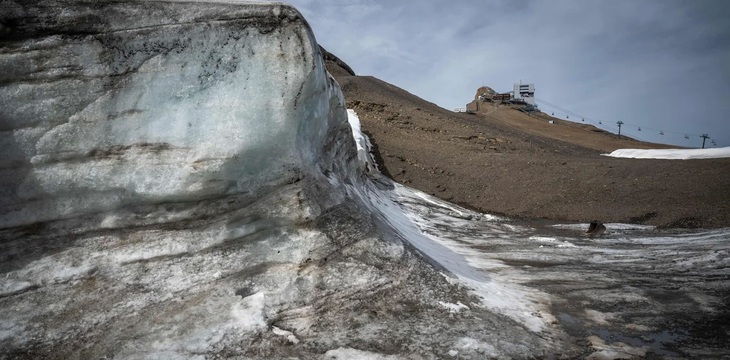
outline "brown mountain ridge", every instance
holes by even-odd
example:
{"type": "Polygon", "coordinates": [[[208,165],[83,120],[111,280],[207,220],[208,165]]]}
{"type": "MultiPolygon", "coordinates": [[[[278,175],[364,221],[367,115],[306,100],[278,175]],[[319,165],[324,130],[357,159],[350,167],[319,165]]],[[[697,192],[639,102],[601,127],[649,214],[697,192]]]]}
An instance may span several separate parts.
{"type": "Polygon", "coordinates": [[[646,143],[611,134],[591,126],[555,119],[541,113],[527,114],[508,104],[484,103],[476,114],[457,113],[442,108],[395,86],[370,76],[355,76],[342,60],[330,54],[325,60],[328,69],[341,86],[348,106],[358,113],[364,130],[374,144],[381,171],[396,181],[444,199],[482,212],[526,219],[542,219],[583,222],[591,221],[639,223],[664,227],[691,228],[714,228],[730,226],[730,159],[680,160],[648,160],[611,158],[600,155],[621,148],[667,148],[667,145],[646,143]]]}

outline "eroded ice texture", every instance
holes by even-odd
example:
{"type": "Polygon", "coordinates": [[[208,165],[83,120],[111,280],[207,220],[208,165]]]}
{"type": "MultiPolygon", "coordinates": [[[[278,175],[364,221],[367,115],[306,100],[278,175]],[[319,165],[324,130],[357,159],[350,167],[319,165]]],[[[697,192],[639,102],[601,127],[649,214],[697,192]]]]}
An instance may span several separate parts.
{"type": "Polygon", "coordinates": [[[446,251],[437,257],[463,263],[464,258],[424,236],[387,194],[396,188],[387,179],[371,180],[363,170],[375,170],[367,151],[367,139],[357,130],[358,151],[339,88],[325,70],[310,28],[295,9],[278,3],[125,1],[1,1],[0,8],[0,132],[0,356],[79,358],[194,358],[199,357],[316,358],[378,355],[388,359],[402,356],[445,357],[463,336],[488,344],[497,352],[519,358],[549,348],[551,333],[518,323],[523,317],[487,311],[475,295],[449,277],[450,270],[478,277],[466,265],[439,265],[430,250],[446,251]],[[455,314],[440,304],[464,304],[455,314]]]}
{"type": "MultiPolygon", "coordinates": [[[[545,234],[502,218],[475,213],[377,176],[366,138],[358,129],[354,112],[351,129],[338,85],[327,75],[309,27],[295,10],[285,5],[232,2],[84,1],[0,1],[0,192],[0,358],[383,358],[482,358],[580,357],[587,354],[585,338],[568,338],[557,320],[583,318],[646,332],[662,324],[674,312],[700,308],[691,315],[722,314],[722,297],[711,289],[727,289],[727,232],[638,239],[621,229],[594,241],[558,232],[545,234]],[[650,290],[674,282],[683,284],[676,293],[654,293],[650,290]],[[651,274],[619,290],[627,273],[651,274]],[[626,304],[651,304],[638,312],[652,314],[651,319],[632,319],[637,309],[626,304]],[[555,316],[550,303],[575,305],[555,316]],[[535,286],[541,283],[558,287],[557,296],[535,286]],[[662,307],[661,299],[670,296],[678,300],[662,307]],[[708,277],[697,282],[698,268],[708,277]],[[657,282],[647,289],[644,279],[657,282]]],[[[621,343],[595,338],[595,349],[626,349],[621,343]]]]}
{"type": "Polygon", "coordinates": [[[4,17],[12,17],[15,11],[38,16],[8,30],[0,62],[2,136],[0,165],[4,196],[0,196],[0,227],[12,226],[111,209],[130,204],[196,200],[226,194],[254,191],[264,184],[298,177],[301,168],[309,168],[320,158],[327,129],[346,120],[338,88],[332,87],[323,69],[318,47],[296,11],[283,5],[173,4],[146,2],[129,5],[110,3],[74,12],[66,2],[20,6],[11,2],[4,17]]]}

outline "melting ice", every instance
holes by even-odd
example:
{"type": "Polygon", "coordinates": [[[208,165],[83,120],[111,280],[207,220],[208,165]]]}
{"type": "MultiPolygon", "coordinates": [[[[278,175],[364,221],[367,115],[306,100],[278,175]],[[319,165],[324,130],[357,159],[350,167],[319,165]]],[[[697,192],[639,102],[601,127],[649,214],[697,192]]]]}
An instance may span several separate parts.
{"type": "MultiPolygon", "coordinates": [[[[609,232],[601,238],[584,238],[579,224],[526,224],[499,217],[476,213],[390,181],[379,174],[355,113],[346,111],[339,87],[325,71],[313,33],[296,9],[277,3],[129,1],[95,3],[53,0],[18,6],[12,2],[0,18],[10,36],[0,42],[2,125],[0,172],[0,353],[3,357],[188,358],[221,357],[278,358],[528,358],[542,353],[578,357],[591,355],[666,353],[687,356],[703,330],[699,324],[722,318],[729,287],[728,230],[673,233],[609,225],[609,232]],[[668,344],[642,340],[665,331],[677,331],[668,344]]],[[[727,355],[726,345],[708,340],[700,344],[710,355],[727,355]]]]}

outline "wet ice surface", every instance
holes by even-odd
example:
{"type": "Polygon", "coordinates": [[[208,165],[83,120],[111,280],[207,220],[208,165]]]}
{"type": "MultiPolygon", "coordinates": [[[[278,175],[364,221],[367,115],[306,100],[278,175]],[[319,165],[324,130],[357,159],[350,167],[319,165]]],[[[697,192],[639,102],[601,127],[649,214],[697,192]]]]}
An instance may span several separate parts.
{"type": "Polygon", "coordinates": [[[581,237],[582,229],[570,224],[530,224],[474,213],[379,177],[368,151],[368,140],[348,117],[338,85],[326,73],[310,28],[295,10],[281,4],[139,1],[104,3],[47,0],[5,13],[18,27],[17,42],[0,52],[5,79],[0,89],[8,136],[0,137],[0,178],[5,196],[0,198],[0,358],[341,358],[345,359],[444,358],[616,357],[647,354],[711,357],[727,356],[728,231],[662,233],[654,229],[610,224],[605,237],[581,237]],[[66,25],[71,23],[81,35],[68,37],[66,25]],[[47,16],[61,8],[64,16],[47,16]],[[28,28],[45,30],[23,35],[28,28]]]}
{"type": "MultiPolygon", "coordinates": [[[[730,256],[728,230],[696,231],[662,231],[626,225],[609,225],[606,235],[592,239],[581,234],[587,225],[529,224],[469,211],[420,192],[382,179],[347,185],[330,176],[332,186],[344,186],[359,206],[322,214],[318,227],[295,222],[287,213],[312,212],[301,205],[300,190],[295,183],[262,196],[225,199],[224,204],[204,203],[183,212],[207,211],[211,217],[188,224],[170,223],[148,227],[80,232],[74,243],[23,262],[4,263],[0,294],[0,342],[17,348],[50,346],[71,338],[111,344],[113,355],[121,358],[148,355],[185,358],[195,354],[250,353],[252,345],[284,349],[272,356],[318,353],[324,358],[395,358],[405,354],[372,342],[399,327],[397,335],[417,340],[424,328],[445,330],[437,316],[456,317],[450,326],[465,325],[459,338],[443,337],[443,348],[410,349],[418,353],[468,358],[520,356],[542,350],[541,345],[524,340],[525,332],[507,330],[515,325],[556,342],[558,349],[571,343],[583,348],[571,354],[615,359],[625,355],[642,356],[720,358],[729,354],[726,342],[728,331],[727,308],[730,256]],[[409,246],[426,258],[452,286],[462,286],[477,299],[424,291],[397,278],[412,276],[413,267],[401,268],[405,249],[396,242],[388,244],[381,230],[374,229],[362,214],[381,218],[409,246]],[[393,311],[364,304],[373,300],[370,294],[399,294],[413,293],[428,305],[430,321],[410,319],[406,326],[398,313],[415,311],[399,305],[392,318],[368,314],[393,311]],[[470,332],[474,324],[467,321],[482,309],[507,317],[492,328],[470,332]],[[332,242],[353,242],[333,251],[332,242]],[[358,324],[357,331],[340,324],[353,321],[358,324]],[[377,268],[396,266],[391,274],[377,268]]],[[[439,283],[420,272],[415,279],[429,287],[439,283]]],[[[392,307],[399,295],[386,295],[385,303],[392,307]]],[[[26,241],[34,242],[33,230],[23,229],[26,241]]],[[[4,250],[18,251],[5,243],[4,250]]]]}
{"type": "Polygon", "coordinates": [[[730,334],[728,299],[730,292],[730,230],[657,230],[652,227],[627,224],[606,224],[608,232],[603,236],[593,238],[583,235],[589,224],[528,224],[472,212],[408,188],[397,186],[391,195],[417,226],[435,242],[462,256],[466,262],[453,265],[453,272],[460,274],[462,265],[481,270],[488,278],[479,278],[477,283],[462,279],[479,293],[480,286],[501,287],[504,303],[489,303],[495,299],[486,292],[484,304],[529,324],[556,323],[571,336],[589,339],[596,356],[615,357],[622,355],[680,357],[695,356],[719,358],[730,354],[726,340],[730,334]]]}

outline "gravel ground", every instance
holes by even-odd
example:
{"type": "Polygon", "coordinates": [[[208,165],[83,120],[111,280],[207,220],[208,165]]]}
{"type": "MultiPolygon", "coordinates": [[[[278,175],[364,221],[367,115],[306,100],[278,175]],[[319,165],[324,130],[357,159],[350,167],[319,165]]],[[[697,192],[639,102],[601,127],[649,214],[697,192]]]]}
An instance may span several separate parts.
{"type": "Polygon", "coordinates": [[[348,107],[356,110],[367,133],[378,151],[377,157],[384,173],[396,181],[444,199],[478,211],[525,219],[548,219],[568,221],[584,221],[625,222],[679,228],[717,228],[730,226],[730,159],[685,160],[644,160],[611,158],[600,155],[615,149],[630,147],[648,148],[661,146],[616,137],[588,126],[561,121],[545,129],[546,118],[530,117],[520,111],[504,106],[487,106],[477,114],[454,113],[373,77],[353,76],[328,60],[328,68],[342,87],[348,107]]]}

